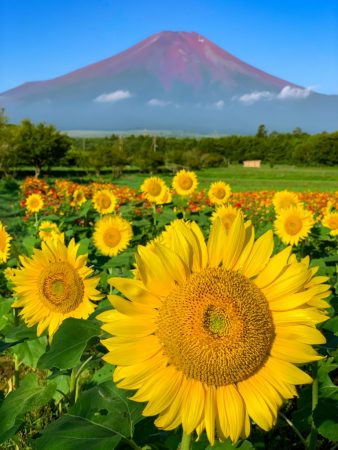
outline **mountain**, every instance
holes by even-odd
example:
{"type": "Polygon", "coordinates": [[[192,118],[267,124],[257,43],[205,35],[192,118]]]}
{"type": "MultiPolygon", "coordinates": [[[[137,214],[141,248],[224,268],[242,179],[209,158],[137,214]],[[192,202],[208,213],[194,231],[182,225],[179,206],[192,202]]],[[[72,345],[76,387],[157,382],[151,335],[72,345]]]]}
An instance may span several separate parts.
{"type": "Polygon", "coordinates": [[[209,133],[254,133],[261,122],[271,130],[285,131],[300,127],[309,132],[332,131],[338,128],[338,96],[323,95],[268,74],[242,61],[197,33],[168,31],[153,35],[130,48],[114,56],[53,79],[26,83],[0,94],[0,106],[4,107],[10,120],[16,122],[26,118],[36,121],[50,122],[63,129],[98,130],[124,130],[137,129],[166,130],[174,132],[209,133]]]}

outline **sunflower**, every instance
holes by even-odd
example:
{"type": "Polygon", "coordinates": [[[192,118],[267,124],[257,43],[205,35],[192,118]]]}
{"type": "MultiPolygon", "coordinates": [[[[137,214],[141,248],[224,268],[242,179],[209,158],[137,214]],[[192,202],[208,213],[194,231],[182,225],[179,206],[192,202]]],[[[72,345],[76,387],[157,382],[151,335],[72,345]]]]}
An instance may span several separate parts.
{"type": "Polygon", "coordinates": [[[0,264],[2,263],[6,263],[8,259],[10,250],[10,242],[13,238],[7,233],[6,228],[2,223],[0,220],[0,264]]]}
{"type": "Polygon", "coordinates": [[[276,212],[277,214],[281,212],[281,211],[290,207],[291,206],[298,206],[300,203],[297,194],[293,192],[291,192],[287,190],[283,190],[276,193],[275,194],[272,201],[276,212]]]}
{"type": "Polygon", "coordinates": [[[164,195],[167,189],[165,183],[161,178],[157,177],[148,177],[147,180],[146,178],[140,188],[144,195],[147,200],[154,203],[159,203],[164,195]]]}
{"type": "Polygon", "coordinates": [[[313,217],[310,211],[306,211],[300,206],[291,206],[285,210],[281,210],[274,222],[275,233],[278,235],[284,244],[298,245],[299,242],[307,237],[314,223],[313,217]]]}
{"type": "Polygon", "coordinates": [[[79,245],[73,240],[69,243],[68,247],[60,241],[49,240],[47,244],[42,241],[42,249],[35,249],[32,257],[20,257],[22,267],[15,270],[15,274],[12,278],[13,288],[17,298],[12,307],[22,308],[20,314],[28,326],[38,324],[36,333],[39,337],[46,328],[51,339],[63,320],[70,317],[81,318],[86,318],[94,311],[95,306],[90,300],[100,300],[102,295],[95,289],[100,277],[90,277],[94,271],[86,265],[87,255],[77,256],[79,245]]]}
{"type": "Polygon", "coordinates": [[[171,203],[172,201],[172,195],[170,191],[166,186],[165,189],[161,197],[158,202],[158,204],[164,204],[171,203]]]}
{"type": "Polygon", "coordinates": [[[225,203],[229,198],[231,195],[231,189],[230,185],[224,182],[220,181],[211,184],[210,188],[208,192],[208,196],[211,202],[214,204],[220,205],[225,203]]]}
{"type": "Polygon", "coordinates": [[[115,195],[111,191],[107,189],[103,189],[96,192],[93,197],[93,203],[94,207],[99,213],[103,214],[107,214],[113,212],[115,209],[116,203],[116,199],[115,195]]]}
{"type": "Polygon", "coordinates": [[[45,220],[46,221],[42,221],[39,227],[39,236],[41,240],[45,241],[51,238],[57,234],[61,234],[61,233],[58,227],[55,223],[45,220]]]}
{"type": "Polygon", "coordinates": [[[80,206],[84,203],[86,202],[86,198],[85,194],[82,189],[76,189],[73,194],[72,197],[72,206],[80,206]]]}
{"type": "Polygon", "coordinates": [[[332,236],[337,236],[338,234],[338,212],[329,212],[323,217],[322,221],[322,225],[330,229],[331,230],[330,233],[332,236]]]}
{"type": "Polygon", "coordinates": [[[296,394],[295,385],[311,383],[311,378],[295,365],[321,359],[310,345],[326,342],[314,325],[326,320],[326,315],[315,305],[320,302],[327,306],[324,300],[330,293],[324,277],[315,277],[313,269],[308,267],[308,260],[299,261],[290,256],[291,246],[272,257],[273,236],[270,230],[255,241],[253,225],[244,222],[242,214],[238,213],[228,234],[220,218],[213,223],[207,245],[198,225],[177,221],[172,225],[170,246],[158,244],[154,249],[139,247],[136,258],[140,279],[112,278],[109,282],[127,298],[114,295],[108,297],[114,309],[102,313],[97,317],[105,324],[101,327],[112,336],[102,341],[108,350],[103,359],[116,366],[113,377],[121,388],[137,390],[132,399],[139,402],[148,402],[142,414],[146,416],[158,415],[155,423],[160,429],[171,430],[182,424],[185,434],[196,431],[199,436],[205,429],[211,445],[215,442],[215,436],[224,441],[228,436],[234,442],[250,434],[250,418],[264,430],[268,430],[276,423],[278,410],[285,399],[293,398],[296,394]]]}
{"type": "Polygon", "coordinates": [[[195,173],[191,171],[187,171],[183,169],[178,172],[177,173],[173,179],[172,185],[178,195],[182,196],[186,196],[191,194],[196,189],[198,184],[197,177],[195,173]]]}
{"type": "Polygon", "coordinates": [[[93,240],[95,245],[102,254],[111,257],[126,249],[133,235],[132,228],[128,221],[118,216],[106,216],[98,221],[95,226],[95,230],[93,234],[93,240]]]}
{"type": "Polygon", "coordinates": [[[217,220],[217,217],[221,219],[224,225],[227,232],[228,232],[238,213],[239,209],[234,207],[230,205],[226,206],[221,206],[217,208],[215,212],[212,213],[211,219],[213,222],[217,220]]]}
{"type": "Polygon", "coordinates": [[[26,200],[26,208],[29,212],[34,213],[38,212],[43,208],[44,204],[43,200],[40,194],[33,193],[28,196],[26,200]]]}

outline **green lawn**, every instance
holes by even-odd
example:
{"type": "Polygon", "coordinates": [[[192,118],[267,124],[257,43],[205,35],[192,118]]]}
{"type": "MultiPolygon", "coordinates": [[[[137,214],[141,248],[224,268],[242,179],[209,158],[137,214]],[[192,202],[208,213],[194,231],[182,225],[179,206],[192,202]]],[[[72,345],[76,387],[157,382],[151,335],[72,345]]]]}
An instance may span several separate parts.
{"type": "MultiPolygon", "coordinates": [[[[290,166],[277,166],[273,168],[266,166],[259,168],[245,168],[239,165],[233,165],[227,168],[213,168],[197,171],[199,182],[199,187],[208,187],[212,181],[222,180],[228,182],[232,187],[233,191],[274,190],[281,190],[286,189],[296,191],[334,191],[338,190],[338,167],[330,168],[297,168],[290,166]]],[[[117,180],[112,180],[117,184],[128,184],[133,187],[139,187],[143,180],[150,175],[140,174],[126,174],[117,180]]],[[[160,175],[169,184],[173,176],[168,175],[160,175]]],[[[106,175],[102,178],[108,181],[112,178],[106,175]]]]}

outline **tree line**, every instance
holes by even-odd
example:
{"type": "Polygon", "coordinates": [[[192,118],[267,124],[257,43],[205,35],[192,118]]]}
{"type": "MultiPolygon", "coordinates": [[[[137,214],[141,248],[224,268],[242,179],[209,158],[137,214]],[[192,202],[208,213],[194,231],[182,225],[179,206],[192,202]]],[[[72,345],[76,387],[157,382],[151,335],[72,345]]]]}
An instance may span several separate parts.
{"type": "Polygon", "coordinates": [[[265,125],[260,125],[255,136],[242,136],[236,135],[216,137],[172,137],[154,136],[149,134],[121,136],[115,134],[104,138],[72,138],[57,130],[54,126],[41,123],[35,124],[28,120],[23,120],[20,125],[10,125],[2,112],[0,116],[0,169],[3,175],[7,175],[20,166],[34,167],[37,177],[43,168],[49,170],[54,166],[76,167],[89,172],[94,170],[98,175],[103,168],[110,168],[116,177],[129,165],[143,172],[152,173],[184,167],[195,170],[202,168],[224,166],[246,160],[258,159],[267,164],[322,165],[334,166],[338,164],[338,132],[310,135],[297,128],[289,133],[267,132],[265,125]]]}

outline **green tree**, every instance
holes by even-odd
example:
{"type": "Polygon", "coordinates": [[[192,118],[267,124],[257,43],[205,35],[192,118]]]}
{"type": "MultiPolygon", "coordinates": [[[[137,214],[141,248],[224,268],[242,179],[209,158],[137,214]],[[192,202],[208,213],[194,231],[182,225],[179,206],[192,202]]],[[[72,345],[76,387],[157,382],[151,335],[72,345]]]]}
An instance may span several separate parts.
{"type": "Polygon", "coordinates": [[[3,109],[0,112],[0,169],[5,176],[8,176],[12,168],[15,167],[18,161],[18,155],[16,141],[17,127],[13,125],[8,124],[7,119],[5,115],[3,109]]]}
{"type": "Polygon", "coordinates": [[[264,124],[260,124],[258,127],[256,135],[257,136],[255,137],[262,138],[266,137],[268,133],[267,132],[266,126],[264,124]]]}
{"type": "Polygon", "coordinates": [[[25,164],[32,165],[35,170],[35,176],[38,177],[43,167],[47,167],[49,168],[56,165],[66,154],[71,145],[71,140],[68,136],[61,133],[52,125],[46,125],[42,123],[35,125],[29,120],[23,120],[19,128],[17,139],[17,150],[19,154],[21,164],[25,164]]]}

